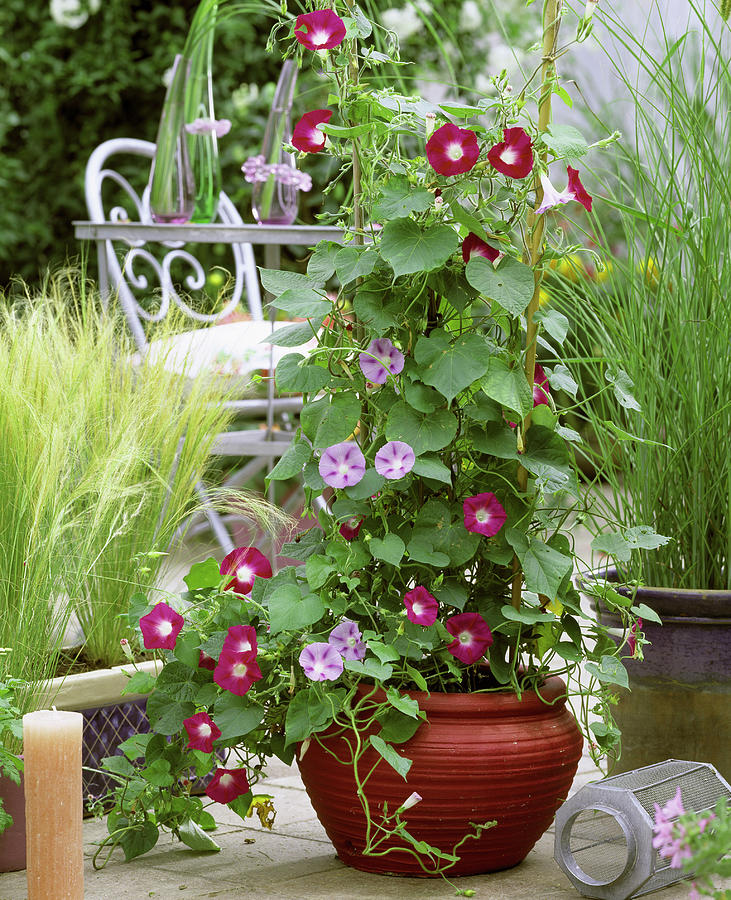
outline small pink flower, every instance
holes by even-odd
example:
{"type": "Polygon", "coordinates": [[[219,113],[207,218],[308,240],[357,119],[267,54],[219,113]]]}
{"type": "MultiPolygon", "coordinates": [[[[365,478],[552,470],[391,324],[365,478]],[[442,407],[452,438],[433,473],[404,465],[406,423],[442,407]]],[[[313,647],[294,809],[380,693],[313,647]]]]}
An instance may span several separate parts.
{"type": "Polygon", "coordinates": [[[366,646],[362,639],[362,635],[356,623],[347,619],[333,628],[328,639],[328,644],[332,647],[346,660],[355,660],[362,661],[366,654],[366,646]]]}
{"type": "Polygon", "coordinates": [[[204,753],[209,753],[213,752],[213,744],[221,735],[221,731],[206,712],[202,712],[184,720],[183,724],[188,735],[189,739],[187,748],[198,750],[204,753]]]}
{"type": "Polygon", "coordinates": [[[454,636],[455,640],[447,646],[447,650],[456,658],[466,664],[471,664],[476,662],[484,656],[487,649],[493,642],[491,630],[483,618],[477,613],[466,612],[453,616],[446,620],[445,625],[447,631],[454,636]]]}
{"type": "Polygon", "coordinates": [[[346,29],[343,21],[332,9],[324,9],[304,14],[298,15],[294,34],[297,41],[304,46],[311,50],[320,50],[331,49],[341,44],[345,37],[346,29]]]}
{"type": "Polygon", "coordinates": [[[223,576],[233,575],[231,581],[226,584],[225,590],[233,589],[236,594],[246,595],[251,592],[256,577],[272,578],[272,569],[269,561],[258,549],[251,547],[241,547],[235,549],[225,556],[221,564],[220,571],[223,576]]]}
{"type": "Polygon", "coordinates": [[[358,517],[352,517],[342,524],[339,529],[339,533],[348,541],[354,540],[357,538],[362,526],[365,516],[358,517]]]}
{"type": "Polygon", "coordinates": [[[638,618],[636,622],[632,626],[630,630],[630,634],[627,640],[627,648],[633,659],[636,655],[637,647],[637,640],[636,636],[638,632],[641,632],[643,626],[643,622],[641,618],[638,618]]]}
{"type": "Polygon", "coordinates": [[[411,808],[416,805],[423,800],[422,796],[416,792],[412,792],[406,799],[403,804],[399,808],[399,812],[405,811],[411,808]]]}
{"type": "Polygon", "coordinates": [[[299,655],[299,662],[308,678],[314,681],[337,680],[343,671],[343,659],[339,652],[329,643],[317,642],[305,646],[299,655]]]}
{"type": "Polygon", "coordinates": [[[466,530],[490,537],[498,533],[507,519],[507,514],[493,492],[488,492],[469,497],[463,502],[464,524],[466,530]]]}
{"type": "Polygon", "coordinates": [[[199,654],[199,658],[198,667],[206,670],[214,671],[216,667],[216,660],[204,651],[200,649],[199,654]]]}
{"type": "Polygon", "coordinates": [[[404,602],[407,612],[407,617],[412,623],[424,626],[430,626],[435,623],[438,615],[438,602],[435,597],[428,592],[423,586],[417,586],[404,595],[404,602]]]}
{"type": "Polygon", "coordinates": [[[403,353],[396,348],[389,339],[385,338],[371,340],[366,352],[359,354],[359,365],[366,379],[375,384],[384,384],[387,380],[388,374],[397,375],[403,370],[405,361],[403,353]]]}
{"type": "Polygon", "coordinates": [[[229,627],[222,649],[240,653],[252,652],[257,654],[257,642],[256,629],[251,626],[238,625],[229,627]]]}
{"type": "Polygon", "coordinates": [[[522,127],[504,128],[503,142],[495,144],[488,152],[487,157],[492,166],[500,173],[509,177],[517,179],[525,178],[533,169],[532,141],[522,127]]]}
{"type": "Polygon", "coordinates": [[[435,131],[426,143],[426,155],[431,166],[438,174],[449,176],[463,174],[470,171],[476,163],[479,156],[479,148],[476,134],[472,130],[460,128],[448,122],[435,131]]]}
{"type": "Polygon", "coordinates": [[[144,646],[148,649],[167,649],[172,651],[175,647],[177,638],[184,625],[184,618],[164,602],[158,602],[151,612],[140,618],[140,627],[142,632],[144,646]]]}
{"type": "Polygon", "coordinates": [[[535,212],[541,214],[554,207],[574,201],[580,202],[590,213],[592,206],[592,198],[585,190],[580,180],[578,170],[569,167],[567,168],[568,176],[568,186],[564,191],[560,192],[553,186],[546,174],[541,174],[540,179],[543,190],[543,198],[541,204],[535,212]]]}
{"type": "Polygon", "coordinates": [[[415,462],[415,454],[410,445],[401,441],[390,441],[377,451],[374,461],[376,471],[385,478],[391,480],[396,480],[400,479],[410,472],[415,462]]]}
{"type": "Polygon", "coordinates": [[[353,486],[361,481],[365,473],[365,457],[356,443],[351,441],[345,441],[327,448],[322,452],[318,467],[320,475],[329,486],[335,488],[343,488],[353,486]]]}
{"type": "Polygon", "coordinates": [[[578,170],[569,166],[567,167],[568,179],[568,187],[572,192],[575,200],[585,207],[588,212],[591,212],[593,202],[592,198],[585,189],[580,180],[578,170]]]}
{"type": "Polygon", "coordinates": [[[215,134],[217,138],[225,136],[231,129],[231,122],[227,119],[216,120],[207,117],[197,118],[184,126],[186,133],[197,135],[215,134]]]}
{"type": "Polygon", "coordinates": [[[229,803],[238,797],[247,794],[250,788],[246,771],[242,769],[231,769],[217,768],[213,778],[205,790],[206,795],[216,802],[224,804],[229,803]]]}
{"type": "Polygon", "coordinates": [[[262,679],[262,674],[256,660],[256,654],[252,652],[246,653],[239,653],[229,650],[222,650],[213,677],[214,682],[224,689],[238,696],[244,696],[249,690],[254,682],[262,679]]]}
{"type": "Polygon", "coordinates": [[[471,233],[462,241],[462,254],[465,264],[475,255],[481,256],[493,262],[499,257],[500,252],[473,233],[471,233]]]}
{"type": "Polygon", "coordinates": [[[292,139],[292,143],[300,152],[315,153],[319,152],[324,148],[326,141],[326,135],[316,126],[329,122],[333,111],[326,109],[317,109],[305,113],[294,128],[292,139]]]}
{"type": "Polygon", "coordinates": [[[533,403],[534,407],[542,404],[551,406],[549,399],[550,393],[548,383],[548,379],[541,365],[536,363],[534,373],[533,398],[533,403]]]}

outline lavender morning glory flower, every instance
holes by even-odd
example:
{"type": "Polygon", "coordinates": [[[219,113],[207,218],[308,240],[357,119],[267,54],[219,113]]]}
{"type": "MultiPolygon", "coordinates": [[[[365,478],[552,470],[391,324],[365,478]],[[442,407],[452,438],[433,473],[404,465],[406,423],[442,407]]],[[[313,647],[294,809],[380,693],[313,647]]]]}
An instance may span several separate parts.
{"type": "Polygon", "coordinates": [[[314,681],[335,680],[343,673],[343,659],[336,649],[328,643],[317,642],[305,646],[299,655],[299,662],[308,678],[314,681]]]}
{"type": "Polygon", "coordinates": [[[388,378],[388,374],[397,375],[404,369],[404,356],[386,337],[371,341],[366,352],[359,354],[359,364],[362,371],[367,380],[374,384],[384,384],[388,378]]]}
{"type": "Polygon", "coordinates": [[[415,455],[411,446],[401,441],[389,441],[376,454],[374,460],[376,471],[386,479],[397,480],[405,476],[413,468],[415,461],[415,455]]]}
{"type": "Polygon", "coordinates": [[[366,653],[366,647],[362,639],[362,635],[356,623],[351,620],[345,619],[342,623],[334,627],[327,641],[344,659],[362,661],[366,653]]]}
{"type": "Polygon", "coordinates": [[[351,441],[345,441],[327,448],[322,453],[318,466],[320,475],[329,486],[335,488],[343,488],[352,486],[360,482],[365,473],[365,459],[358,445],[351,441]]]}

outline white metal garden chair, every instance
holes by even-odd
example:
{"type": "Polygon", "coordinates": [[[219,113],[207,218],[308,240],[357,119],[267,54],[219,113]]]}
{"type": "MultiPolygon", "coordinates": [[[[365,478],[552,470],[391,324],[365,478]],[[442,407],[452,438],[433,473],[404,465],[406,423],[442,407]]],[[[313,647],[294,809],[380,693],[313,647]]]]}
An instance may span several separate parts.
{"type": "MultiPolygon", "coordinates": [[[[251,376],[262,368],[272,373],[279,358],[293,348],[280,348],[261,342],[272,329],[272,323],[264,319],[257,271],[251,244],[231,243],[233,289],[223,308],[213,313],[195,310],[191,296],[203,289],[207,278],[201,263],[181,242],[163,241],[96,239],[100,291],[105,306],[118,299],[140,356],[164,354],[165,364],[188,378],[213,371],[240,380],[243,397],[228,404],[240,415],[254,420],[254,427],[219,434],[212,451],[214,455],[248,458],[248,462],[224,483],[224,487],[243,486],[270,465],[285,451],[291,439],[291,418],[302,406],[300,397],[275,397],[273,378],[269,378],[266,398],[245,397],[252,384],[251,376]],[[145,324],[161,322],[175,307],[197,327],[161,340],[148,341],[145,324]],[[236,309],[244,297],[251,319],[215,325],[236,309]],[[173,274],[187,268],[189,275],[173,274]]],[[[90,220],[95,223],[151,222],[147,186],[137,192],[131,181],[145,184],[150,168],[139,159],[152,160],[156,144],[138,139],[120,138],[104,141],[91,154],[85,172],[85,196],[90,220]],[[129,179],[116,168],[126,164],[132,173],[129,179]]],[[[223,518],[210,506],[206,516],[218,543],[227,553],[234,545],[223,518]]],[[[221,191],[217,216],[221,224],[244,224],[230,199],[221,191]]],[[[200,484],[197,491],[204,502],[208,499],[206,487],[200,484]]]]}

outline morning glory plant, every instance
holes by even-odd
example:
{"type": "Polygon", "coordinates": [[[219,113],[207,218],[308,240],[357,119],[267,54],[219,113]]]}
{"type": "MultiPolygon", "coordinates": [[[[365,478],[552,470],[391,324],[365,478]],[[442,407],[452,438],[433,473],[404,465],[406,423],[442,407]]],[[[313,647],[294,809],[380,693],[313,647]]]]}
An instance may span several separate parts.
{"type": "MultiPolygon", "coordinates": [[[[134,856],[141,831],[164,824],[197,849],[216,849],[204,830],[206,809],[179,786],[181,771],[217,769],[206,796],[246,816],[268,802],[252,792],[268,756],[290,761],[331,727],[367,735],[388,714],[388,741],[359,740],[353,766],[372,745],[389,765],[424,717],[413,698],[420,692],[538,691],[550,672],[563,675],[582,712],[581,725],[597,757],[620,740],[611,716],[611,686],[628,681],[621,662],[631,638],[640,643],[637,607],[607,588],[604,600],[622,616],[626,634],[618,641],[583,610],[572,580],[575,560],[569,519],[584,505],[570,444],[580,438],[562,419],[561,398],[575,398],[578,387],[560,353],[569,322],[554,309],[538,309],[543,270],[564,253],[559,234],[546,225],[555,207],[583,214],[592,204],[576,167],[591,148],[577,130],[551,121],[551,97],[560,90],[555,62],[562,3],[546,0],[541,75],[515,91],[497,74],[492,95],[471,107],[457,101],[435,105],[385,87],[374,75],[392,59],[379,50],[378,30],[353,3],[336,0],[327,8],[281,18],[272,35],[302,66],[314,66],[328,86],[327,109],[308,109],[296,125],[292,142],[304,171],[312,154],[331,154],[351,192],[335,219],[345,230],[345,244],[323,241],[311,250],[305,273],[262,269],[262,281],[277,310],[302,321],[279,328],[268,340],[283,348],[315,341],[314,350],[284,354],[274,373],[278,392],[301,394],[304,402],[295,439],[268,476],[271,481],[296,478],[305,486],[307,510],[318,521],[282,549],[295,563],[275,572],[255,547],[236,548],[219,564],[212,560],[193,566],[176,606],[185,623],[179,628],[168,604],[135,598],[129,618],[140,623],[147,648],[159,647],[166,664],[155,680],[135,674],[130,688],[153,690],[147,705],[153,733],[130,742],[123,762],[110,762],[124,780],[109,835],[134,856]],[[176,810],[166,818],[148,787],[151,767],[163,773],[176,810]],[[568,167],[568,188],[559,193],[549,180],[550,171],[568,167]],[[224,768],[214,762],[213,751],[234,750],[224,768]],[[147,759],[140,775],[131,762],[141,754],[147,759]],[[367,707],[357,689],[366,683],[367,707]]],[[[385,811],[377,831],[403,843],[404,821],[385,811]]],[[[424,855],[444,871],[445,854],[428,847],[424,855]]],[[[586,36],[590,21],[576,21],[577,34],[586,36]]]]}

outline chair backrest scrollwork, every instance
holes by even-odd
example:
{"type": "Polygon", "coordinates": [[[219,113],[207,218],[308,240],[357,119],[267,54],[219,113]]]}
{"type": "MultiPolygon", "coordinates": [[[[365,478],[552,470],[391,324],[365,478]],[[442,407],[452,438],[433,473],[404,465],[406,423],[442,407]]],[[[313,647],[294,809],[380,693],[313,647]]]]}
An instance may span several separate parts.
{"type": "MultiPolygon", "coordinates": [[[[195,322],[212,323],[232,312],[244,296],[248,310],[254,320],[263,320],[259,281],[251,244],[231,244],[233,287],[222,308],[214,312],[198,310],[189,299],[204,289],[207,279],[206,271],[197,257],[180,242],[118,241],[108,239],[97,241],[100,273],[100,287],[105,304],[117,296],[140,352],[145,352],[147,345],[144,322],[162,322],[173,305],[195,322]]],[[[149,209],[148,165],[139,165],[140,159],[153,160],[156,144],[138,139],[118,138],[103,142],[93,151],[87,164],[85,178],[85,197],[90,220],[95,223],[152,222],[149,209]],[[131,159],[139,167],[140,185],[145,178],[145,187],[139,192],[126,177],[109,164],[110,157],[131,159]],[[105,196],[115,200],[105,207],[105,196]]],[[[221,192],[216,219],[225,224],[242,224],[242,219],[228,196],[221,192]]]]}

